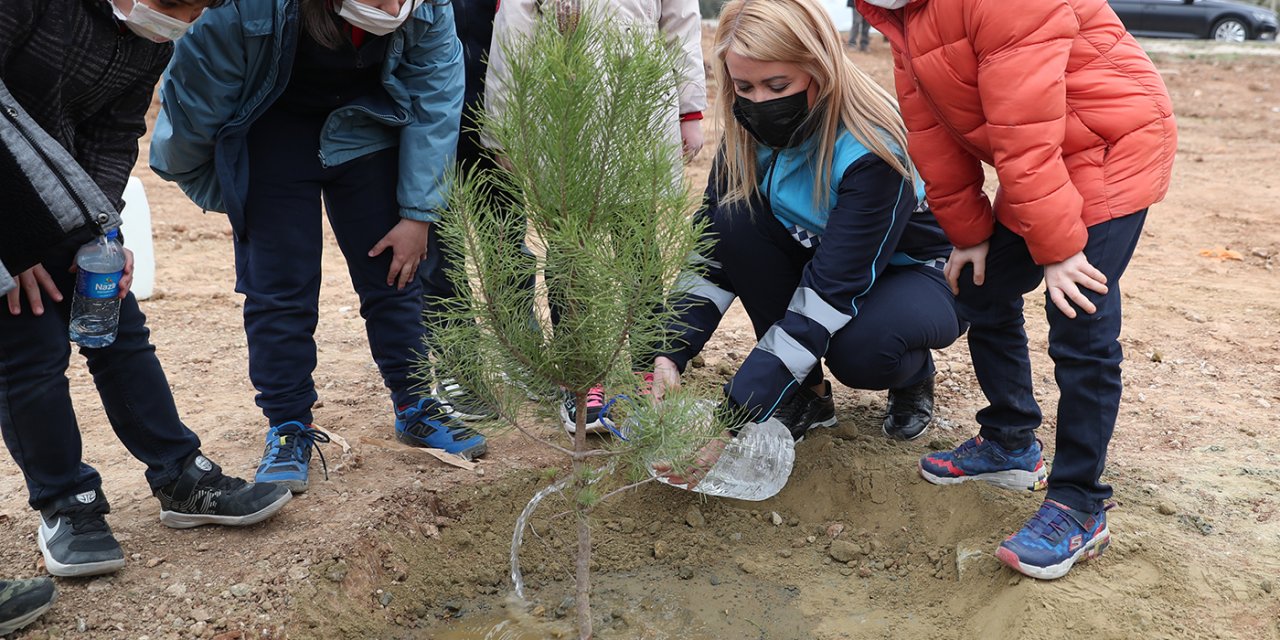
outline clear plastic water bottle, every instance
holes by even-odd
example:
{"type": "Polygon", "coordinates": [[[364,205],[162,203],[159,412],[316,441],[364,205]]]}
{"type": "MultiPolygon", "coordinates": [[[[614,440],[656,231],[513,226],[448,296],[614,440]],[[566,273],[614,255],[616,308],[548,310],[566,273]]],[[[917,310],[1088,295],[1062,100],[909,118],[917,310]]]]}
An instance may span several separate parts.
{"type": "MultiPolygon", "coordinates": [[[[707,495],[753,501],[765,500],[777,494],[787,483],[793,467],[795,455],[795,442],[788,428],[778,420],[772,418],[761,423],[749,423],[740,430],[738,435],[728,442],[720,457],[702,479],[690,490],[707,495]]],[[[715,404],[705,401],[707,419],[712,419],[715,404]]],[[[680,488],[689,488],[683,485],[674,484],[662,477],[657,477],[658,481],[680,488]]],[[[651,468],[651,474],[657,475],[651,468]]]]}
{"type": "Polygon", "coordinates": [[[106,235],[84,245],[76,254],[77,276],[73,298],[69,334],[71,340],[82,347],[91,348],[102,348],[111,345],[117,337],[120,303],[118,291],[126,260],[116,231],[112,230],[106,235]]]}

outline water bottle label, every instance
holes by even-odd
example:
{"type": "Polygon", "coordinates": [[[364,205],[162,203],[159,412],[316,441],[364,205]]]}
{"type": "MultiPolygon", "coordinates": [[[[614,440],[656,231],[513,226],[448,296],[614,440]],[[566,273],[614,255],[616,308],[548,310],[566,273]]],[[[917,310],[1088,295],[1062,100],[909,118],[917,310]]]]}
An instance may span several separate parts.
{"type": "Polygon", "coordinates": [[[108,299],[117,297],[119,289],[119,281],[122,276],[122,272],[108,273],[92,273],[82,269],[77,272],[76,293],[83,298],[98,299],[108,299]]]}

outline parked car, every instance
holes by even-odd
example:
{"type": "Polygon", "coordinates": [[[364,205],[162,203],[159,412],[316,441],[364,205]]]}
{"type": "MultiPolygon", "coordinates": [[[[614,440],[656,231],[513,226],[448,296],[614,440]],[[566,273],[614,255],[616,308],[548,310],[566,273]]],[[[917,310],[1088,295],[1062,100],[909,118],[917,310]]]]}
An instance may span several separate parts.
{"type": "Polygon", "coordinates": [[[1259,6],[1228,0],[1108,0],[1111,6],[1129,31],[1138,36],[1208,39],[1229,42],[1242,42],[1246,40],[1275,40],[1277,32],[1277,17],[1275,12],[1259,6]]]}

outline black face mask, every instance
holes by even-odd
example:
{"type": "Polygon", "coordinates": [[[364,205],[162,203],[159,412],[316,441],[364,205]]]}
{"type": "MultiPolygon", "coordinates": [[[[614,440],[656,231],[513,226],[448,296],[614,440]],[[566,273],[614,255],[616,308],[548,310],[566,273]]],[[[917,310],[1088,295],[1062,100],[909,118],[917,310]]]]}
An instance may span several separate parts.
{"type": "Polygon", "coordinates": [[[757,142],[773,148],[786,148],[797,144],[804,139],[804,135],[798,135],[809,117],[810,111],[808,104],[807,89],[794,94],[765,101],[755,102],[736,95],[733,107],[733,114],[736,120],[757,142]]]}

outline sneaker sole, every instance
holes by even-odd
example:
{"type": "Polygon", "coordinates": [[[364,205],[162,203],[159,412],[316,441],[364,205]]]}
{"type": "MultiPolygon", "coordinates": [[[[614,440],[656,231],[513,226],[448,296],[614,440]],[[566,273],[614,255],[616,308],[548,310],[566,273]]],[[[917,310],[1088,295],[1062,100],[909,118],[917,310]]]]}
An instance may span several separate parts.
{"type": "Polygon", "coordinates": [[[905,438],[889,433],[882,422],[882,434],[888,438],[894,440],[909,442],[918,439],[928,433],[932,425],[931,421],[920,432],[913,436],[905,438]]]}
{"type": "Polygon", "coordinates": [[[57,577],[85,577],[113,573],[123,568],[126,563],[125,557],[115,560],[111,560],[88,563],[72,564],[63,564],[54,559],[48,550],[43,533],[39,532],[37,537],[39,547],[42,553],[48,573],[57,577]]]}
{"type": "Polygon", "coordinates": [[[964,476],[955,477],[937,476],[924,469],[923,465],[918,465],[919,472],[926,481],[936,485],[954,485],[969,481],[982,481],[1006,489],[1018,491],[1034,491],[1046,488],[1048,473],[1043,471],[1039,472],[1020,470],[1009,470],[964,476]]]}
{"type": "MultiPolygon", "coordinates": [[[[600,420],[598,419],[585,425],[584,430],[587,434],[603,434],[610,433],[610,429],[600,420]]],[[[576,421],[570,419],[567,409],[561,406],[560,413],[565,431],[571,436],[576,435],[576,421]]]]}
{"type": "MultiPolygon", "coordinates": [[[[463,458],[470,461],[487,453],[487,441],[483,441],[478,444],[463,450],[454,452],[444,451],[463,458]]],[[[397,432],[396,437],[399,442],[417,448],[434,448],[438,449],[438,447],[431,447],[417,440],[410,436],[397,432]]]]}
{"type": "Polygon", "coordinates": [[[293,494],[289,492],[284,494],[275,501],[256,512],[242,516],[223,516],[208,514],[190,514],[173,511],[160,511],[160,522],[171,529],[185,529],[208,525],[216,525],[234,527],[249,526],[266,520],[282,509],[292,498],[293,494]]]}
{"type": "Polygon", "coordinates": [[[1074,565],[1100,556],[1109,545],[1110,541],[1109,529],[1104,529],[1101,533],[1067,559],[1060,563],[1046,567],[1039,567],[1022,563],[1014,551],[1004,546],[998,548],[995,555],[999,560],[1012,569],[1024,575],[1041,580],[1053,580],[1066,575],[1074,565]]]}
{"type": "Polygon", "coordinates": [[[795,440],[796,445],[800,444],[805,438],[808,432],[820,428],[830,428],[838,425],[838,419],[833,416],[831,418],[813,423],[807,428],[805,433],[795,440]]]}
{"type": "Polygon", "coordinates": [[[448,416],[469,422],[485,421],[495,419],[497,416],[493,414],[483,414],[469,413],[461,411],[451,404],[449,408],[448,416]]]}
{"type": "Polygon", "coordinates": [[[0,636],[7,636],[30,624],[46,612],[55,604],[58,599],[58,592],[55,590],[49,602],[26,614],[0,624],[0,636]]]}

